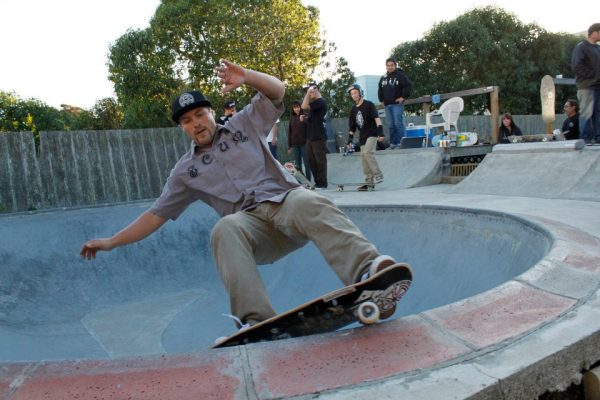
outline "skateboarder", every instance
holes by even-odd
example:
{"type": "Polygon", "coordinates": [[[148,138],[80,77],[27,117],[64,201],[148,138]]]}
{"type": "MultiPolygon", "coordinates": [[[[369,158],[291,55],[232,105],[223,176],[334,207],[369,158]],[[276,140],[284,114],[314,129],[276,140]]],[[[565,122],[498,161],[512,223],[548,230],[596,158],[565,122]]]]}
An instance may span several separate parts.
{"type": "Polygon", "coordinates": [[[383,175],[379,167],[374,155],[378,140],[384,140],[383,127],[374,104],[370,101],[365,99],[361,85],[354,84],[347,90],[355,104],[350,111],[349,122],[349,133],[348,144],[353,143],[354,132],[358,129],[359,133],[360,150],[362,161],[362,165],[366,184],[357,188],[358,191],[367,191],[373,188],[373,184],[383,182],[383,175]]]}
{"type": "Polygon", "coordinates": [[[355,225],[327,198],[313,191],[304,189],[270,154],[266,141],[266,134],[283,112],[284,84],[276,78],[223,60],[221,66],[217,67],[217,74],[224,86],[223,93],[229,92],[245,84],[258,92],[248,105],[232,116],[224,127],[215,123],[210,101],[201,93],[195,90],[183,93],[174,100],[171,107],[173,119],[192,140],[191,149],[181,157],[171,172],[160,196],[151,207],[129,225],[111,237],[91,240],[83,244],[80,253],[86,259],[95,258],[98,251],[106,251],[141,240],[155,231],[170,219],[177,219],[192,202],[201,200],[212,206],[221,217],[211,231],[211,248],[218,271],[230,296],[231,310],[240,328],[257,323],[276,315],[258,271],[257,264],[271,263],[306,244],[309,240],[313,241],[345,286],[363,280],[371,274],[395,263],[391,257],[381,255],[373,244],[367,240],[355,225]]]}

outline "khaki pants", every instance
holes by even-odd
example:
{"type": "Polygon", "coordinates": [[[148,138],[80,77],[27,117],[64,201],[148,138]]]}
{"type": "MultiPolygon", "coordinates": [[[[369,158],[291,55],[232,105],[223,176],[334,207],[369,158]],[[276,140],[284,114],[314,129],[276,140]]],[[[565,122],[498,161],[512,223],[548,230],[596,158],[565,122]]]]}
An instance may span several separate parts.
{"type": "Polygon", "coordinates": [[[290,191],[283,203],[261,203],[255,210],[238,212],[224,217],[218,221],[211,234],[211,245],[218,271],[229,295],[232,314],[246,322],[250,320],[261,321],[275,315],[265,287],[256,264],[268,264],[305,245],[309,240],[313,241],[327,262],[346,286],[357,281],[373,259],[379,255],[375,246],[367,240],[355,225],[327,198],[315,192],[302,188],[298,188],[290,191]]]}
{"type": "Polygon", "coordinates": [[[377,162],[375,158],[375,151],[377,144],[377,137],[368,137],[365,144],[360,148],[362,163],[363,171],[365,175],[365,182],[372,183],[374,176],[382,174],[377,162]]]}

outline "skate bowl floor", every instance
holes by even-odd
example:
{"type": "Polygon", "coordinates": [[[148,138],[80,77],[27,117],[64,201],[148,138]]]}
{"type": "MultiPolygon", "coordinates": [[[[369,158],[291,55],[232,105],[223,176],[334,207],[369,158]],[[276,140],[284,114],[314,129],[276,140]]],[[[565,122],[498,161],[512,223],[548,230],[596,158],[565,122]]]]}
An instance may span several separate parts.
{"type": "MultiPolygon", "coordinates": [[[[151,203],[136,203],[115,206],[2,217],[1,234],[9,242],[0,255],[3,270],[0,336],[0,356],[2,360],[23,361],[58,359],[90,359],[117,358],[188,352],[209,347],[217,337],[231,333],[234,328],[232,320],[221,315],[229,312],[228,300],[214,266],[210,252],[210,230],[218,218],[209,208],[199,203],[190,208],[178,221],[167,223],[159,232],[134,245],[99,254],[92,262],[78,257],[79,247],[85,239],[107,236],[125,226],[151,203]]],[[[477,212],[455,208],[439,209],[416,207],[346,207],[344,211],[378,247],[382,253],[409,263],[414,268],[415,282],[396,316],[415,314],[461,300],[497,286],[526,271],[547,253],[552,243],[550,235],[544,230],[523,220],[490,212],[477,212]]],[[[277,311],[281,312],[339,287],[341,283],[329,268],[314,245],[310,245],[261,270],[277,311]]]]}

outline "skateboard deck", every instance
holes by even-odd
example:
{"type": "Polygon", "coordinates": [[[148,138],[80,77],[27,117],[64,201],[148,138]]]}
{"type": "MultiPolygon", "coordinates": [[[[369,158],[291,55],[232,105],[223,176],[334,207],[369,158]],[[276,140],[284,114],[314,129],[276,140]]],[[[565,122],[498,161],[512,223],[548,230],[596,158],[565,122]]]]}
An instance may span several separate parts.
{"type": "Polygon", "coordinates": [[[233,346],[265,341],[269,341],[334,331],[359,320],[362,324],[370,324],[378,322],[380,314],[390,310],[396,304],[409,288],[412,280],[412,272],[408,264],[399,263],[391,266],[361,282],[338,289],[283,313],[273,317],[216,342],[213,348],[233,346]]]}
{"type": "Polygon", "coordinates": [[[461,132],[457,134],[457,147],[462,147],[471,146],[477,143],[478,139],[478,137],[476,133],[472,132],[461,132]]]}
{"type": "Polygon", "coordinates": [[[546,133],[550,134],[552,131],[553,124],[555,120],[555,87],[554,82],[552,77],[546,74],[542,79],[541,84],[540,91],[542,110],[542,117],[544,121],[547,125],[546,133]]]}
{"type": "Polygon", "coordinates": [[[377,183],[373,183],[361,182],[355,183],[357,182],[349,183],[338,183],[330,182],[337,186],[337,190],[339,191],[343,191],[346,186],[359,188],[358,187],[365,185],[369,186],[368,192],[375,190],[375,185],[379,184],[377,183]]]}
{"type": "MultiPolygon", "coordinates": [[[[478,138],[477,133],[473,132],[461,132],[456,134],[456,147],[465,147],[474,145],[478,142],[478,138]]],[[[448,135],[440,134],[432,137],[431,143],[433,147],[450,147],[450,139],[448,135]]]]}
{"type": "Polygon", "coordinates": [[[314,186],[310,183],[304,174],[297,170],[294,164],[290,162],[285,162],[284,167],[289,173],[293,175],[296,180],[303,186],[308,189],[314,190],[314,186]]]}
{"type": "Polygon", "coordinates": [[[537,134],[533,135],[524,135],[520,136],[512,135],[508,136],[508,138],[511,143],[532,142],[544,142],[553,140],[554,136],[554,134],[537,134]]]}

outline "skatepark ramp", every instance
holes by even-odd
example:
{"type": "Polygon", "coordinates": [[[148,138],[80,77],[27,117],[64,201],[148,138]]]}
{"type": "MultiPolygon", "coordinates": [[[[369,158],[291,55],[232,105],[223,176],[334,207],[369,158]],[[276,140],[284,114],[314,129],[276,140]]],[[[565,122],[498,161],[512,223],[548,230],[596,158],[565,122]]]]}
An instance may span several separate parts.
{"type": "MultiPolygon", "coordinates": [[[[231,333],[234,328],[231,320],[220,315],[229,312],[228,300],[212,261],[209,242],[210,230],[219,217],[202,203],[193,204],[177,221],[172,221],[142,242],[99,254],[95,261],[86,261],[79,257],[80,246],[87,239],[107,236],[120,229],[149,207],[148,201],[102,207],[4,215],[0,216],[0,271],[0,361],[98,359],[117,359],[130,357],[191,352],[209,347],[215,338],[231,333]]],[[[449,208],[413,206],[352,206],[343,209],[383,253],[412,264],[415,275],[414,285],[400,305],[396,317],[415,314],[464,299],[500,285],[527,270],[544,256],[551,247],[552,239],[545,230],[517,217],[494,212],[449,208]]],[[[261,269],[276,310],[283,311],[341,286],[314,245],[310,244],[297,252],[261,269]]]]}
{"type": "Polygon", "coordinates": [[[473,172],[453,189],[450,193],[495,195],[596,201],[600,201],[600,147],[583,145],[583,141],[561,141],[559,142],[524,143],[496,145],[493,150],[473,172]]]}
{"type": "MultiPolygon", "coordinates": [[[[384,182],[376,186],[378,190],[389,190],[402,189],[439,184],[442,180],[442,159],[443,151],[438,148],[405,149],[376,151],[376,160],[384,176],[384,182]]],[[[339,183],[359,183],[364,181],[364,175],[362,167],[362,159],[360,153],[355,153],[345,156],[341,153],[328,154],[328,181],[333,185],[339,183]]]]}

